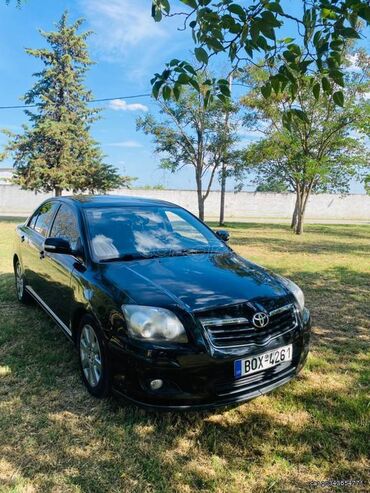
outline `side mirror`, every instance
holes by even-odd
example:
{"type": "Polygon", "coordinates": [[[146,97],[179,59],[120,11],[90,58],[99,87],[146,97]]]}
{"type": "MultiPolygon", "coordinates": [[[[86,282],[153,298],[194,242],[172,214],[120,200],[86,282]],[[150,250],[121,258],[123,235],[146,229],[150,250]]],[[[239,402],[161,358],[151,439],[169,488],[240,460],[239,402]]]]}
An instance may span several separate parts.
{"type": "Polygon", "coordinates": [[[50,237],[45,239],[44,244],[44,251],[47,252],[51,253],[68,254],[72,254],[72,250],[69,241],[66,240],[61,238],[56,238],[50,237]]]}
{"type": "Polygon", "coordinates": [[[217,230],[215,233],[218,238],[223,241],[226,242],[229,240],[230,236],[229,232],[225,230],[217,230]]]}

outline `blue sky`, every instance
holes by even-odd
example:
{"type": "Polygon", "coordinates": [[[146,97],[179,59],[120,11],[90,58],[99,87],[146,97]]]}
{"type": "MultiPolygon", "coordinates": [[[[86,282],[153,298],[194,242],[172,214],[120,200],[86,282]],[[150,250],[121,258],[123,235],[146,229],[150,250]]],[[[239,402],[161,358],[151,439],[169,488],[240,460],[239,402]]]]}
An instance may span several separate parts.
{"type": "MultiPolygon", "coordinates": [[[[86,82],[96,98],[116,97],[146,93],[150,93],[150,79],[154,73],[163,69],[164,63],[172,58],[189,58],[192,45],[190,33],[177,31],[179,20],[174,18],[158,24],[150,18],[150,0],[52,0],[28,0],[21,9],[17,9],[13,0],[9,6],[4,6],[4,0],[0,0],[0,106],[19,104],[19,99],[33,84],[32,74],[40,68],[39,63],[23,51],[28,47],[39,47],[44,44],[37,29],[51,30],[66,8],[70,13],[71,19],[83,16],[86,20],[85,28],[95,31],[89,41],[90,54],[95,63],[88,74],[86,82]]],[[[185,169],[176,175],[159,169],[159,158],[154,155],[150,137],[136,131],[136,118],[146,111],[156,111],[156,103],[148,97],[102,104],[102,119],[93,127],[93,135],[99,141],[106,156],[106,161],[116,166],[122,173],[138,177],[135,186],[162,184],[170,188],[194,189],[194,179],[192,169],[185,169]]],[[[16,131],[27,120],[22,110],[0,110],[0,128],[8,128],[16,131]]],[[[351,188],[354,193],[362,193],[363,187],[359,184],[353,183],[351,188]]],[[[255,137],[246,133],[241,137],[244,143],[255,137]]],[[[0,136],[0,150],[6,137],[0,136]]],[[[245,189],[255,189],[252,185],[246,183],[245,189]]],[[[11,162],[2,162],[0,166],[10,166],[11,162]]]]}

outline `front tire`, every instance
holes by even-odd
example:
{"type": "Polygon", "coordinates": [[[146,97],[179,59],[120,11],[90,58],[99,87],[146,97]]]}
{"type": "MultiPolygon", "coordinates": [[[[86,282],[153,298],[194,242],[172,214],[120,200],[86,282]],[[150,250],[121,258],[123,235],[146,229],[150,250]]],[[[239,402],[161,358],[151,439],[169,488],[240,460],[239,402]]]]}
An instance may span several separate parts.
{"type": "Polygon", "coordinates": [[[26,285],[25,279],[21,265],[18,259],[15,261],[14,268],[16,291],[17,298],[19,302],[26,304],[30,302],[31,298],[30,296],[25,289],[25,285],[26,285]]]}
{"type": "Polygon", "coordinates": [[[82,318],[79,329],[78,336],[78,347],[80,367],[83,381],[89,393],[96,397],[101,398],[105,397],[109,394],[110,386],[110,374],[103,337],[99,328],[93,317],[87,315],[82,318]]]}

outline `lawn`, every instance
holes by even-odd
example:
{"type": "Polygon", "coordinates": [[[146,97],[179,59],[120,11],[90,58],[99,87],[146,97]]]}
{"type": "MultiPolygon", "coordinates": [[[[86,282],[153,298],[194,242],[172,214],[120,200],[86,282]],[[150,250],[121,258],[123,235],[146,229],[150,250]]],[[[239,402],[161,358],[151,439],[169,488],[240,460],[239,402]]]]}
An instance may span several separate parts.
{"type": "Polygon", "coordinates": [[[199,413],[148,413],[114,398],[102,401],[96,400],[86,392],[79,377],[76,354],[72,346],[44,313],[37,306],[21,307],[15,297],[11,264],[12,234],[17,220],[0,220],[0,492],[130,492],[228,492],[367,491],[369,422],[368,378],[369,374],[370,266],[370,226],[310,225],[302,237],[293,236],[287,226],[275,224],[230,224],[231,244],[242,255],[291,278],[303,287],[313,319],[312,349],[307,366],[296,380],[270,394],[235,408],[199,413]],[[308,482],[334,479],[361,480],[363,486],[315,488],[308,482]]]}

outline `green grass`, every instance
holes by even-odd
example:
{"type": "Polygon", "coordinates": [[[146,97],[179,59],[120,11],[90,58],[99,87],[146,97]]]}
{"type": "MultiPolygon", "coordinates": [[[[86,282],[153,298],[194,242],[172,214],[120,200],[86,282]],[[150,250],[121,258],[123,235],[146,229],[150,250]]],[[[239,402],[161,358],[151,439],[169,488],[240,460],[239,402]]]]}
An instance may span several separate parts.
{"type": "Polygon", "coordinates": [[[151,414],[112,398],[104,401],[95,400],[85,391],[78,373],[77,358],[73,348],[45,314],[35,306],[21,307],[15,299],[11,263],[12,235],[17,219],[10,219],[0,221],[0,492],[141,492],[236,492],[357,491],[367,491],[369,420],[368,384],[369,380],[370,226],[310,225],[302,237],[292,235],[288,227],[276,224],[230,224],[231,244],[241,254],[282,274],[289,276],[303,287],[313,320],[312,350],[306,367],[298,378],[275,392],[235,408],[199,413],[176,413],[151,414]],[[345,479],[363,480],[364,486],[312,488],[309,481],[345,479]]]}

